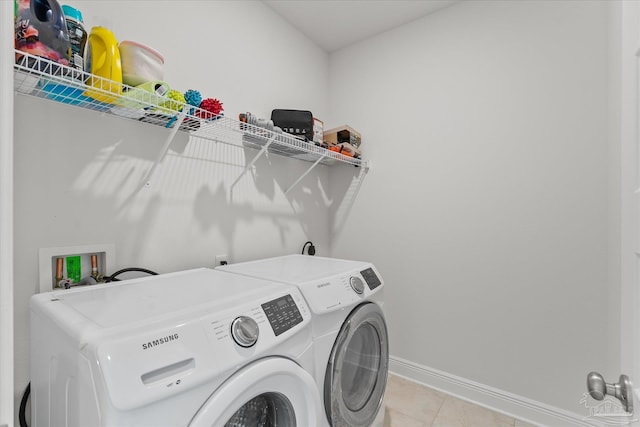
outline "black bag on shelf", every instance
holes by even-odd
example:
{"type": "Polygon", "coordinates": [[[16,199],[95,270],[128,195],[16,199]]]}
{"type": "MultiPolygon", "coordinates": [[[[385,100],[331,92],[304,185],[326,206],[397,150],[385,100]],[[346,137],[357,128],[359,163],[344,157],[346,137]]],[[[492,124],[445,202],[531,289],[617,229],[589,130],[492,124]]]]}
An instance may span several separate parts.
{"type": "Polygon", "coordinates": [[[303,137],[307,141],[313,141],[313,115],[311,111],[301,110],[277,109],[273,109],[271,115],[271,119],[274,125],[280,127],[285,132],[297,136],[303,137]]]}

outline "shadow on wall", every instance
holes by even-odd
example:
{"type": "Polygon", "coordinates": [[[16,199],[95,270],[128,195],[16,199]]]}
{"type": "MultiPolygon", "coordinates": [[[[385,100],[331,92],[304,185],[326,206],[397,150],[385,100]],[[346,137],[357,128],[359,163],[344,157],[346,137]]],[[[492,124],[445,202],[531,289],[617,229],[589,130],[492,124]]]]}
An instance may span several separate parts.
{"type": "Polygon", "coordinates": [[[198,192],[194,201],[194,217],[195,221],[203,232],[208,233],[212,228],[216,227],[226,242],[230,251],[229,255],[234,259],[235,255],[233,244],[235,234],[242,221],[249,223],[256,213],[250,203],[229,203],[229,195],[221,182],[213,193],[209,185],[203,185],[198,192]],[[225,209],[220,209],[223,205],[225,209]]]}
{"type": "MultiPolygon", "coordinates": [[[[17,204],[24,212],[17,221],[22,223],[32,248],[74,245],[110,241],[118,246],[118,258],[150,266],[164,252],[166,257],[177,248],[190,248],[183,254],[193,264],[208,256],[195,254],[197,250],[210,253],[220,245],[234,259],[239,229],[246,240],[249,232],[257,238],[278,236],[280,247],[291,246],[291,236],[305,237],[328,246],[330,237],[347,217],[362,179],[362,169],[340,164],[331,167],[319,165],[285,196],[285,192],[313,163],[267,153],[258,159],[239,180],[232,197],[229,187],[259,152],[252,148],[230,145],[178,133],[151,177],[149,186],[144,185],[147,172],[152,168],[169,134],[167,129],[61,105],[43,115],[37,126],[33,126],[28,115],[16,115],[17,124],[16,179],[19,194],[17,204]],[[37,206],[52,206],[60,209],[32,209],[37,206]],[[69,126],[74,132],[54,132],[69,126]]],[[[44,101],[18,97],[15,102],[24,110],[47,108],[44,101]]],[[[173,267],[167,265],[160,272],[173,267]]]]}
{"type": "Polygon", "coordinates": [[[340,234],[343,228],[348,221],[352,209],[363,185],[368,172],[365,168],[359,167],[342,167],[333,169],[330,181],[331,188],[330,215],[330,239],[333,243],[340,234]]]}
{"type": "MultiPolygon", "coordinates": [[[[312,171],[293,187],[297,179],[307,172],[313,166],[313,162],[284,157],[266,153],[255,162],[253,176],[257,190],[271,200],[275,200],[279,196],[285,197],[307,236],[323,236],[330,237],[332,220],[331,212],[334,206],[350,207],[345,211],[340,210],[341,222],[347,217],[354,199],[344,199],[356,196],[357,191],[350,190],[351,184],[355,179],[358,188],[364,177],[363,168],[358,168],[344,164],[337,164],[330,166],[320,164],[313,167],[312,171]],[[338,174],[342,177],[335,189],[330,188],[333,181],[331,174],[338,174]],[[308,221],[309,217],[321,217],[321,221],[308,221]]],[[[257,155],[258,151],[245,147],[245,156],[247,163],[257,155]]]]}
{"type": "MultiPolygon", "coordinates": [[[[258,153],[256,149],[229,145],[178,133],[146,186],[143,181],[148,170],[152,168],[169,133],[167,129],[64,106],[42,115],[37,127],[32,126],[27,115],[16,115],[17,124],[16,179],[19,195],[16,207],[29,213],[20,216],[26,248],[80,245],[89,242],[114,242],[118,248],[118,258],[152,267],[154,254],[175,252],[175,248],[189,248],[193,253],[199,248],[212,254],[211,245],[225,243],[232,258],[238,232],[245,224],[260,240],[262,231],[273,238],[275,228],[282,247],[291,244],[291,236],[303,234],[314,239],[328,239],[329,219],[328,174],[342,168],[353,169],[344,165],[329,167],[319,165],[285,196],[284,191],[313,164],[308,162],[268,154],[260,158],[239,181],[232,198],[229,192],[230,185],[258,153]],[[53,132],[72,125],[73,136],[68,132],[53,132]],[[53,206],[61,209],[32,209],[37,206],[53,206]]],[[[28,110],[46,107],[41,100],[17,98],[18,108],[28,110]]],[[[166,265],[157,270],[164,271],[173,266],[166,265]]],[[[198,262],[192,257],[187,262],[198,262]]]]}

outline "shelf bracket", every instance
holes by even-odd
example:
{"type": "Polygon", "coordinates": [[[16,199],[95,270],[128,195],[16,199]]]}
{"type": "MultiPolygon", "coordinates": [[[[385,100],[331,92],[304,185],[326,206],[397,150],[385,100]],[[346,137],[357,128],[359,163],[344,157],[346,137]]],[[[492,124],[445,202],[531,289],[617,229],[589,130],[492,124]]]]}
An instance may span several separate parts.
{"type": "Polygon", "coordinates": [[[230,186],[230,195],[233,195],[233,190],[236,185],[245,174],[252,168],[255,163],[268,149],[271,144],[275,139],[275,136],[272,136],[260,150],[254,158],[246,165],[244,169],[241,173],[230,186]]]}
{"type": "Polygon", "coordinates": [[[153,174],[158,165],[163,161],[166,154],[171,144],[184,120],[186,116],[186,111],[183,111],[178,114],[172,122],[169,122],[167,126],[170,126],[173,121],[173,126],[161,150],[154,163],[142,180],[142,185],[149,187],[151,185],[150,181],[153,174]]]}
{"type": "Polygon", "coordinates": [[[326,154],[322,154],[303,174],[292,184],[289,187],[285,192],[286,196],[296,185],[300,183],[300,181],[310,173],[326,156],[326,154]]]}
{"type": "Polygon", "coordinates": [[[364,174],[367,174],[370,170],[372,166],[371,161],[372,160],[366,160],[362,162],[361,167],[363,168],[364,174]]]}

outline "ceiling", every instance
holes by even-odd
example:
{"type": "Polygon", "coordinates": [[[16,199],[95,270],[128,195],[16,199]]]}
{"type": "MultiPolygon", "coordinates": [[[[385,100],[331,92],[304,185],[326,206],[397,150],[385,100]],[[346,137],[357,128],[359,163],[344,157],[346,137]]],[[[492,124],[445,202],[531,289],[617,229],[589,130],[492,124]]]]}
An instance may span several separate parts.
{"type": "Polygon", "coordinates": [[[332,52],[346,46],[383,32],[400,26],[455,3],[460,0],[316,0],[312,1],[292,0],[263,0],[268,6],[321,47],[328,52],[332,52]]]}

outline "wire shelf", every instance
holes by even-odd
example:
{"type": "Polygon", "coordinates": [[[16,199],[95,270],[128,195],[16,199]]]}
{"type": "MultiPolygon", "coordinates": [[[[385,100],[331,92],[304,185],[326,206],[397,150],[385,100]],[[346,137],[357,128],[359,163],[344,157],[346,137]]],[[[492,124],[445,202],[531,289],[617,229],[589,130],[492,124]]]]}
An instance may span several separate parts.
{"type": "Polygon", "coordinates": [[[179,122],[179,131],[189,132],[192,136],[219,142],[261,150],[266,148],[269,153],[311,162],[317,162],[328,165],[339,163],[345,163],[357,166],[368,166],[365,161],[328,150],[309,142],[303,141],[287,133],[280,133],[226,117],[222,115],[216,116],[207,111],[166,97],[161,94],[99,77],[25,52],[15,50],[16,60],[14,67],[14,90],[19,94],[46,99],[80,108],[102,112],[167,128],[172,128],[179,122]]]}

